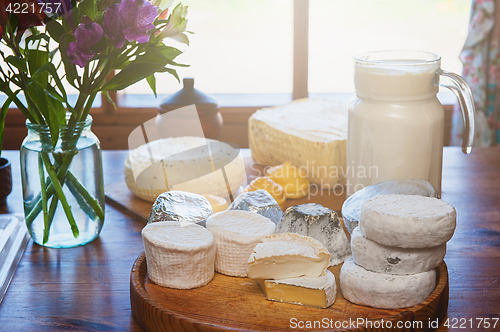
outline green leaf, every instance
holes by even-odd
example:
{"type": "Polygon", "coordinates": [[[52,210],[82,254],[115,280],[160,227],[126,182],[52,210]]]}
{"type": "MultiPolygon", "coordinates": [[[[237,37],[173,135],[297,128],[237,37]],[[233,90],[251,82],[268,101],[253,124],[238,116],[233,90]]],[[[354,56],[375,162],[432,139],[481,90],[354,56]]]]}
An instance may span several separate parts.
{"type": "Polygon", "coordinates": [[[7,99],[2,106],[0,114],[0,156],[1,156],[3,141],[5,125],[5,118],[7,114],[8,110],[9,107],[14,97],[21,91],[19,90],[14,93],[14,95],[8,98],[7,99]]]}
{"type": "Polygon", "coordinates": [[[45,34],[44,33],[40,34],[32,35],[26,38],[26,46],[28,47],[30,42],[34,44],[35,42],[43,39],[44,40],[47,42],[49,42],[50,38],[45,34]]]}
{"type": "Polygon", "coordinates": [[[183,53],[182,51],[176,48],[165,45],[161,42],[156,45],[148,45],[146,48],[146,53],[150,53],[157,54],[161,55],[164,58],[169,60],[173,60],[178,56],[183,53]]]}
{"type": "Polygon", "coordinates": [[[109,103],[112,104],[113,108],[116,109],[117,109],[117,105],[116,104],[109,94],[108,91],[103,91],[102,93],[105,95],[109,103]]]}
{"type": "Polygon", "coordinates": [[[38,81],[31,81],[27,86],[26,91],[29,97],[43,116],[49,128],[51,138],[52,146],[55,147],[59,134],[59,125],[64,124],[65,118],[65,109],[62,103],[49,96],[48,93],[38,81]],[[64,117],[64,121],[61,121],[61,112],[64,117]]]}
{"type": "Polygon", "coordinates": [[[123,89],[157,72],[161,72],[165,71],[164,65],[160,65],[156,63],[138,63],[137,64],[135,60],[132,64],[122,70],[103,86],[102,90],[114,91],[118,91],[123,89]]]}
{"type": "Polygon", "coordinates": [[[180,84],[180,80],[178,75],[176,71],[176,70],[168,68],[164,68],[166,69],[164,71],[169,73],[175,77],[180,84]]]}
{"type": "Polygon", "coordinates": [[[95,21],[97,15],[96,2],[95,0],[82,0],[78,6],[79,10],[78,23],[83,15],[86,15],[94,21],[95,21]]]}
{"type": "Polygon", "coordinates": [[[30,74],[32,75],[32,79],[37,79],[41,83],[44,88],[47,86],[48,80],[48,72],[40,72],[37,76],[34,75],[40,68],[49,63],[49,55],[47,52],[41,51],[34,49],[27,49],[28,66],[30,74]]]}
{"type": "Polygon", "coordinates": [[[5,59],[5,61],[21,71],[25,73],[28,73],[28,70],[26,65],[26,61],[25,59],[21,57],[18,57],[11,55],[5,59]]]}
{"type": "Polygon", "coordinates": [[[156,87],[156,80],[154,74],[150,75],[151,76],[146,77],[146,79],[149,85],[155,96],[155,98],[157,98],[156,87]]]}
{"type": "MultiPolygon", "coordinates": [[[[67,95],[64,87],[55,67],[53,63],[49,62],[48,62],[41,66],[33,75],[32,73],[32,78],[35,79],[41,74],[44,72],[46,72],[50,73],[51,77],[53,77],[59,90],[62,94],[63,101],[67,104],[67,95]]],[[[50,87],[53,89],[55,90],[54,87],[50,87]]]]}
{"type": "Polygon", "coordinates": [[[72,40],[71,41],[72,36],[66,34],[61,37],[59,42],[60,42],[59,46],[61,51],[60,53],[65,69],[66,79],[71,85],[77,89],[79,89],[79,85],[82,83],[79,80],[79,76],[75,64],[71,63],[67,55],[67,51],[69,44],[72,40]]]}
{"type": "Polygon", "coordinates": [[[64,28],[63,27],[58,21],[55,20],[51,20],[46,23],[47,30],[49,34],[52,38],[54,40],[58,43],[61,37],[65,32],[64,28]]]}

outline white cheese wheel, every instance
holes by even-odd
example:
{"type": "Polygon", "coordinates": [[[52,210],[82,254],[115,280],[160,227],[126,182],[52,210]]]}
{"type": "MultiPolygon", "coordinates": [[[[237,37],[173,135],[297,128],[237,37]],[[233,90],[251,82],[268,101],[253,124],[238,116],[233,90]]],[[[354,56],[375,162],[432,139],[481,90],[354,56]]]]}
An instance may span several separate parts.
{"type": "Polygon", "coordinates": [[[244,162],[240,152],[226,143],[200,137],[171,137],[157,140],[150,142],[130,151],[124,165],[125,175],[125,182],[132,193],[142,199],[153,202],[159,194],[169,190],[176,190],[189,192],[202,195],[208,194],[228,198],[229,194],[226,179],[233,195],[237,192],[240,187],[246,185],[246,174],[244,162]],[[225,177],[221,169],[225,171],[225,177]]]}
{"type": "Polygon", "coordinates": [[[311,237],[292,233],[279,233],[263,238],[253,251],[248,261],[249,262],[247,273],[248,277],[254,279],[278,279],[293,278],[305,276],[310,277],[317,277],[323,274],[329,263],[330,254],[323,244],[311,237]]]}
{"type": "Polygon", "coordinates": [[[344,263],[341,269],[340,276],[340,285],[342,294],[344,298],[353,303],[377,308],[390,309],[404,308],[414,306],[425,300],[432,292],[435,288],[436,284],[436,271],[432,270],[417,274],[401,276],[377,273],[369,271],[356,264],[352,258],[348,258],[344,263]]]}
{"type": "Polygon", "coordinates": [[[326,270],[326,273],[318,277],[304,277],[275,280],[257,280],[267,299],[269,300],[309,306],[324,308],[331,306],[335,302],[336,296],[336,286],[335,277],[330,271],[326,270]]]}
{"type": "Polygon", "coordinates": [[[360,228],[365,237],[369,239],[384,245],[405,248],[429,248],[441,245],[452,238],[456,225],[456,212],[453,206],[446,202],[436,198],[413,195],[402,195],[396,194],[377,196],[368,200],[363,204],[360,216],[360,228]]]}
{"type": "Polygon", "coordinates": [[[271,166],[280,165],[289,160],[295,166],[307,171],[307,177],[313,183],[326,189],[332,189],[337,183],[345,181],[343,169],[346,165],[347,143],[347,106],[334,101],[315,99],[301,99],[291,103],[271,108],[267,108],[256,111],[249,119],[249,143],[253,159],[260,164],[271,166]]]}
{"type": "Polygon", "coordinates": [[[246,211],[236,210],[229,210],[217,213],[211,216],[207,220],[206,227],[214,235],[216,246],[215,270],[220,273],[233,276],[245,277],[248,266],[248,260],[253,250],[262,238],[275,233],[275,224],[269,219],[258,214],[246,211]]]}
{"type": "Polygon", "coordinates": [[[328,250],[330,254],[330,266],[338,265],[345,261],[351,254],[351,247],[343,228],[337,215],[337,213],[319,204],[311,203],[289,207],[286,211],[276,230],[277,233],[290,232],[309,236],[314,238],[323,244],[328,250]]]}
{"type": "Polygon", "coordinates": [[[437,247],[425,248],[401,248],[382,245],[366,238],[357,226],[353,231],[351,237],[351,245],[353,258],[356,264],[370,271],[388,274],[401,275],[415,274],[431,270],[439,266],[445,257],[446,249],[446,243],[437,247]]]}
{"type": "Polygon", "coordinates": [[[161,286],[180,289],[189,289],[199,287],[208,284],[214,276],[215,242],[212,233],[205,228],[196,224],[181,224],[175,221],[165,221],[148,224],[142,229],[142,236],[146,255],[148,274],[149,278],[155,283],[161,286]]]}

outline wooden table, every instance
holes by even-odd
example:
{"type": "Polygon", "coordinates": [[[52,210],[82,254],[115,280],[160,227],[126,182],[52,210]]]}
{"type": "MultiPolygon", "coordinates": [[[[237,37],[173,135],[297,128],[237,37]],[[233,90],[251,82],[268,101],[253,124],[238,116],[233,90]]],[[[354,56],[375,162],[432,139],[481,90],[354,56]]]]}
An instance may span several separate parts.
{"type": "MultiPolygon", "coordinates": [[[[107,205],[105,225],[99,239],[82,247],[67,249],[50,249],[39,246],[30,241],[3,302],[0,306],[0,331],[142,331],[132,317],[129,298],[129,279],[131,267],[143,248],[140,232],[144,224],[107,205]]],[[[466,327],[455,331],[500,331],[500,322],[494,328],[476,328],[480,318],[489,318],[491,324],[495,318],[500,318],[500,148],[476,149],[468,156],[462,154],[459,148],[447,147],[444,151],[443,182],[442,199],[455,206],[458,216],[458,224],[455,235],[449,243],[445,260],[448,266],[450,281],[450,298],[448,312],[450,324],[458,320],[457,328],[466,319],[466,327]],[[471,318],[474,327],[470,328],[471,318]]],[[[22,201],[19,168],[19,152],[4,151],[3,155],[13,163],[14,191],[9,197],[7,206],[0,207],[0,213],[22,212],[22,201]]],[[[126,156],[126,151],[105,151],[103,155],[104,161],[105,183],[113,183],[123,180],[123,162],[126,156]]],[[[441,326],[439,331],[455,330],[441,326]]]]}

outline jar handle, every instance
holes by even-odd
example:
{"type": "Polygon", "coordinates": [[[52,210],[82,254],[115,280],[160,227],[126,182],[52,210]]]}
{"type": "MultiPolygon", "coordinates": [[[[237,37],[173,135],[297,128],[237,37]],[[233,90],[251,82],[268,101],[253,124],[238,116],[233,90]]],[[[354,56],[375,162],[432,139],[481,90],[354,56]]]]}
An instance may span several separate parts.
{"type": "Polygon", "coordinates": [[[438,73],[441,78],[439,84],[439,86],[445,87],[451,90],[457,98],[461,109],[465,132],[463,136],[462,149],[463,153],[468,154],[472,151],[473,142],[475,133],[475,109],[472,94],[470,88],[464,79],[459,75],[447,71],[439,70],[438,73]]]}

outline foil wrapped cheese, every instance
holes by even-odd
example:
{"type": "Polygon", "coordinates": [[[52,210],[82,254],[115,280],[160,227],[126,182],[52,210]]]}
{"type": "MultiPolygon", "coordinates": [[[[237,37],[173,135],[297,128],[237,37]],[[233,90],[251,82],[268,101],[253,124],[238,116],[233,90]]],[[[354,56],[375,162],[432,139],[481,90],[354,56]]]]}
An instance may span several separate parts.
{"type": "Polygon", "coordinates": [[[154,203],[149,216],[148,223],[163,221],[177,221],[182,224],[191,223],[195,223],[205,227],[207,218],[213,214],[212,206],[206,198],[200,195],[179,191],[169,191],[159,195],[154,203]]]}
{"type": "Polygon", "coordinates": [[[266,191],[262,189],[259,189],[255,191],[245,192],[236,197],[232,204],[229,206],[229,210],[240,210],[253,212],[261,215],[268,218],[272,221],[277,225],[281,220],[283,214],[282,210],[279,205],[273,197],[266,191]]]}

